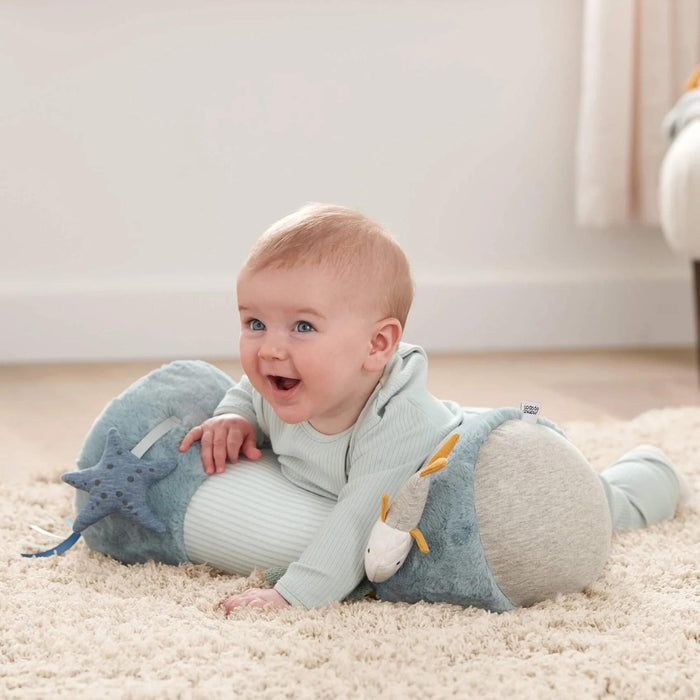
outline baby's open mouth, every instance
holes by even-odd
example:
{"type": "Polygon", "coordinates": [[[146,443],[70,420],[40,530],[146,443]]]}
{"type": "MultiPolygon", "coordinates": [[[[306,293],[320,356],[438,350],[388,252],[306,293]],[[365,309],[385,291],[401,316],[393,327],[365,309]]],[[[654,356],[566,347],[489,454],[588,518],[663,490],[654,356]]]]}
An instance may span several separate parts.
{"type": "Polygon", "coordinates": [[[269,378],[274,385],[280,390],[284,391],[288,391],[294,388],[300,383],[300,379],[297,379],[279,376],[270,376],[269,378]]]}

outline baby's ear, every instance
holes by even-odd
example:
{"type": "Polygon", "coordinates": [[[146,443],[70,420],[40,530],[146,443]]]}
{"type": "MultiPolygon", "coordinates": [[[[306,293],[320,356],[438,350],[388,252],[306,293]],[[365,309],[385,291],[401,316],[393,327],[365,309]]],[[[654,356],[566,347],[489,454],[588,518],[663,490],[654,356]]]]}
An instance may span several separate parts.
{"type": "Polygon", "coordinates": [[[375,326],[374,332],[371,341],[371,348],[364,365],[365,370],[373,372],[383,371],[385,366],[394,353],[402,336],[402,327],[400,322],[394,318],[387,318],[378,322],[375,326]]]}

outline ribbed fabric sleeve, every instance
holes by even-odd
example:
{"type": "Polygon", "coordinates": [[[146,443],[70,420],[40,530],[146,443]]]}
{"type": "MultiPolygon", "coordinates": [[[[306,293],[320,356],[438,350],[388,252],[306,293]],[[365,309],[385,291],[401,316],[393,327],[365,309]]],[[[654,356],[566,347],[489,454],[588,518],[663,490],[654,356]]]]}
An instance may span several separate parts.
{"type": "MultiPolygon", "coordinates": [[[[358,585],[364,574],[364,550],[371,528],[379,515],[382,495],[387,492],[392,499],[409,476],[419,469],[446,436],[461,423],[463,412],[455,403],[438,401],[426,390],[427,358],[421,348],[402,343],[388,364],[380,381],[355,424],[343,433],[328,436],[318,432],[308,423],[284,424],[251,386],[250,406],[255,412],[255,426],[269,436],[273,451],[278,455],[282,474],[300,487],[337,500],[323,528],[319,530],[298,560],[291,565],[275,587],[290,603],[310,608],[343,599],[358,585]]],[[[216,412],[225,412],[222,408],[239,402],[244,409],[232,411],[248,417],[242,410],[249,410],[236,392],[231,390],[216,412]]],[[[239,391],[247,391],[250,384],[246,379],[247,385],[238,385],[239,391]]]]}

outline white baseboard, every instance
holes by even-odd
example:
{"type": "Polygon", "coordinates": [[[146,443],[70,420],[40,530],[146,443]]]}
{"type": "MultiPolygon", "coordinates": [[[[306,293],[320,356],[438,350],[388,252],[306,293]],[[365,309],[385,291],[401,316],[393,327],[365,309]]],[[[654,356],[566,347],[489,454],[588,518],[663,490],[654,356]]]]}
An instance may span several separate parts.
{"type": "Polygon", "coordinates": [[[619,277],[578,278],[564,277],[534,280],[481,280],[458,285],[429,284],[420,288],[407,328],[411,341],[423,345],[434,352],[451,352],[455,350],[516,350],[676,346],[686,346],[695,344],[694,301],[689,278],[676,275],[661,276],[651,273],[645,276],[627,278],[619,277]]]}
{"type": "MultiPolygon", "coordinates": [[[[415,302],[404,338],[432,352],[691,345],[695,342],[691,286],[687,277],[650,275],[628,279],[476,279],[418,284],[415,302]]],[[[186,284],[135,285],[127,279],[119,284],[30,289],[25,285],[14,290],[6,284],[0,290],[0,362],[32,362],[229,357],[237,354],[238,322],[231,282],[191,280],[186,284]]]]}

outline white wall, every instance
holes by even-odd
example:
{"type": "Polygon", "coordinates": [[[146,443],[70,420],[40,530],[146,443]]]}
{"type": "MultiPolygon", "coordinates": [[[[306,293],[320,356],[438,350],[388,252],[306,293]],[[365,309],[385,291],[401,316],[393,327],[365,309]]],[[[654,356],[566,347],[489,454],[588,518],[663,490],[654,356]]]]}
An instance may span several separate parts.
{"type": "Polygon", "coordinates": [[[573,214],[573,181],[582,1],[514,0],[443,2],[124,0],[118,3],[63,2],[0,3],[0,228],[0,361],[95,358],[216,356],[236,353],[235,275],[249,245],[273,221],[310,199],[356,206],[386,224],[401,241],[413,262],[418,294],[406,338],[436,350],[690,344],[694,337],[688,263],[671,256],[658,229],[638,228],[602,232],[576,229],[573,214]]]}

